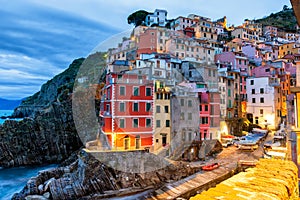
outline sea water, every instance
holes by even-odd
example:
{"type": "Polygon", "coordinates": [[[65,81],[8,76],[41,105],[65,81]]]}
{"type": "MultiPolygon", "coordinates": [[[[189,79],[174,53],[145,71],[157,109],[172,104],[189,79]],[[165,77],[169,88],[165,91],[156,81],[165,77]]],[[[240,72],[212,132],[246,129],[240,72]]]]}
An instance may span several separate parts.
{"type": "MultiPolygon", "coordinates": [[[[0,117],[5,116],[11,116],[13,112],[13,110],[0,110],[0,117]]],[[[6,119],[4,119],[0,118],[0,124],[3,124],[6,119]]],[[[15,120],[19,121],[23,119],[22,118],[18,118],[16,119],[9,119],[11,120],[15,120]]]]}
{"type": "MultiPolygon", "coordinates": [[[[2,116],[10,116],[13,112],[13,110],[0,110],[0,117],[1,117],[2,116]]],[[[5,120],[6,119],[2,119],[0,118],[0,123],[1,124],[3,124],[5,120]]]]}
{"type": "Polygon", "coordinates": [[[39,171],[43,170],[57,167],[57,165],[46,165],[48,166],[32,167],[24,167],[10,168],[6,169],[4,168],[0,169],[0,200],[10,200],[14,193],[20,192],[26,184],[28,180],[32,177],[37,176],[39,171]]]}

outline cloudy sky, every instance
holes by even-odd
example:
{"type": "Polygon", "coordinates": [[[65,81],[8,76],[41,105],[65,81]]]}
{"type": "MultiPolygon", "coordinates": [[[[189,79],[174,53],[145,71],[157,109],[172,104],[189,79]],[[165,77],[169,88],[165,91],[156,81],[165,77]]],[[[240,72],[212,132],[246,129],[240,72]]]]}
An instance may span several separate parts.
{"type": "Polygon", "coordinates": [[[23,98],[37,92],[42,84],[55,75],[67,68],[74,58],[86,57],[93,49],[104,41],[106,41],[104,48],[109,44],[115,42],[115,39],[108,39],[113,35],[129,30],[133,27],[127,24],[127,16],[134,11],[142,9],[152,12],[155,8],[159,8],[168,10],[168,18],[171,19],[181,15],[182,17],[192,13],[212,18],[213,21],[227,15],[229,24],[237,25],[242,23],[245,18],[252,19],[264,17],[273,12],[280,11],[285,4],[291,7],[289,0],[253,0],[249,1],[233,0],[191,0],[187,1],[175,0],[154,0],[150,1],[134,0],[115,0],[113,1],[101,0],[0,0],[1,5],[0,12],[0,97],[10,99],[16,99],[23,98]]]}

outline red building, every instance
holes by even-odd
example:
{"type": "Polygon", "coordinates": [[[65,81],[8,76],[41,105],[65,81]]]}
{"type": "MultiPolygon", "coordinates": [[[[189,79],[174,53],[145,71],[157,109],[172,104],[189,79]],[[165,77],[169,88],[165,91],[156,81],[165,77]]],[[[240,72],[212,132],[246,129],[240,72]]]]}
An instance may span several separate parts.
{"type": "Polygon", "coordinates": [[[205,139],[209,139],[210,137],[209,126],[210,128],[210,108],[209,93],[207,92],[199,92],[199,98],[200,106],[199,104],[200,116],[200,134],[201,140],[205,139]]]}
{"type": "Polygon", "coordinates": [[[100,106],[100,114],[102,130],[107,136],[112,148],[129,150],[130,149],[138,149],[152,146],[153,142],[153,87],[153,82],[148,80],[145,75],[141,75],[125,73],[109,73],[106,77],[106,84],[102,91],[102,98],[100,106]]]}

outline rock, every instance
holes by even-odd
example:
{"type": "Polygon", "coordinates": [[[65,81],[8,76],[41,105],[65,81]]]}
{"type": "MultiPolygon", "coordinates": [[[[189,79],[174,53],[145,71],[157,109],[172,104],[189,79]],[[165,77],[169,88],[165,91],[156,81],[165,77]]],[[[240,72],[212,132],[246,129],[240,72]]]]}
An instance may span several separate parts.
{"type": "Polygon", "coordinates": [[[165,182],[176,181],[192,174],[200,170],[183,164],[184,163],[178,163],[173,165],[169,165],[164,168],[151,172],[141,174],[119,171],[111,168],[102,163],[91,155],[87,153],[80,153],[77,161],[68,166],[58,168],[47,173],[45,172],[41,173],[36,177],[29,180],[31,187],[26,187],[19,193],[15,195],[16,199],[22,199],[26,193],[26,195],[36,195],[36,192],[30,188],[35,188],[37,184],[41,184],[39,182],[47,177],[49,179],[43,182],[45,193],[49,193],[52,199],[66,200],[71,199],[89,199],[90,195],[104,195],[110,193],[115,195],[124,190],[125,189],[130,191],[130,188],[133,188],[142,190],[145,188],[156,188],[162,186],[165,182]]]}
{"type": "Polygon", "coordinates": [[[44,191],[44,185],[42,184],[41,183],[38,187],[38,189],[41,195],[44,191]]]}
{"type": "Polygon", "coordinates": [[[45,182],[44,192],[45,190],[45,192],[50,190],[49,187],[50,184],[52,184],[50,183],[56,179],[54,178],[52,178],[48,180],[45,182]]]}
{"type": "Polygon", "coordinates": [[[0,166],[5,167],[12,167],[28,165],[40,165],[46,163],[59,163],[66,159],[75,151],[82,147],[82,143],[77,133],[72,116],[72,104],[71,99],[69,99],[62,103],[53,103],[45,110],[35,114],[35,118],[26,118],[19,122],[11,120],[6,121],[2,126],[0,124],[0,166]]]}
{"type": "Polygon", "coordinates": [[[43,194],[44,197],[48,199],[50,198],[50,194],[51,193],[47,192],[43,194]]]}
{"type": "Polygon", "coordinates": [[[39,195],[29,195],[25,197],[25,200],[49,200],[43,196],[39,195]]]}

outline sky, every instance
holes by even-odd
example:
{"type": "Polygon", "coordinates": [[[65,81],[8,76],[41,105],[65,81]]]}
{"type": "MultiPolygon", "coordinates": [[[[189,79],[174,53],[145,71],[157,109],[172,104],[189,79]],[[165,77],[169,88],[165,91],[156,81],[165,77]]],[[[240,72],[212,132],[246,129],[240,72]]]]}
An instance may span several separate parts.
{"type": "Polygon", "coordinates": [[[134,26],[126,24],[128,15],[138,10],[145,10],[152,13],[156,8],[168,10],[168,20],[180,16],[187,16],[192,13],[210,18],[214,20],[227,16],[229,24],[239,25],[243,23],[244,19],[258,19],[281,10],[285,4],[291,7],[290,0],[253,0],[249,1],[233,0],[191,0],[187,1],[175,0],[154,0],[150,1],[134,0],[115,0],[113,1],[101,0],[0,0],[1,5],[0,12],[0,98],[13,99],[20,99],[31,95],[38,91],[43,83],[50,79],[55,75],[65,70],[74,59],[87,56],[94,48],[102,45],[102,50],[110,47],[114,47],[117,41],[114,35],[130,31],[134,26]]]}

